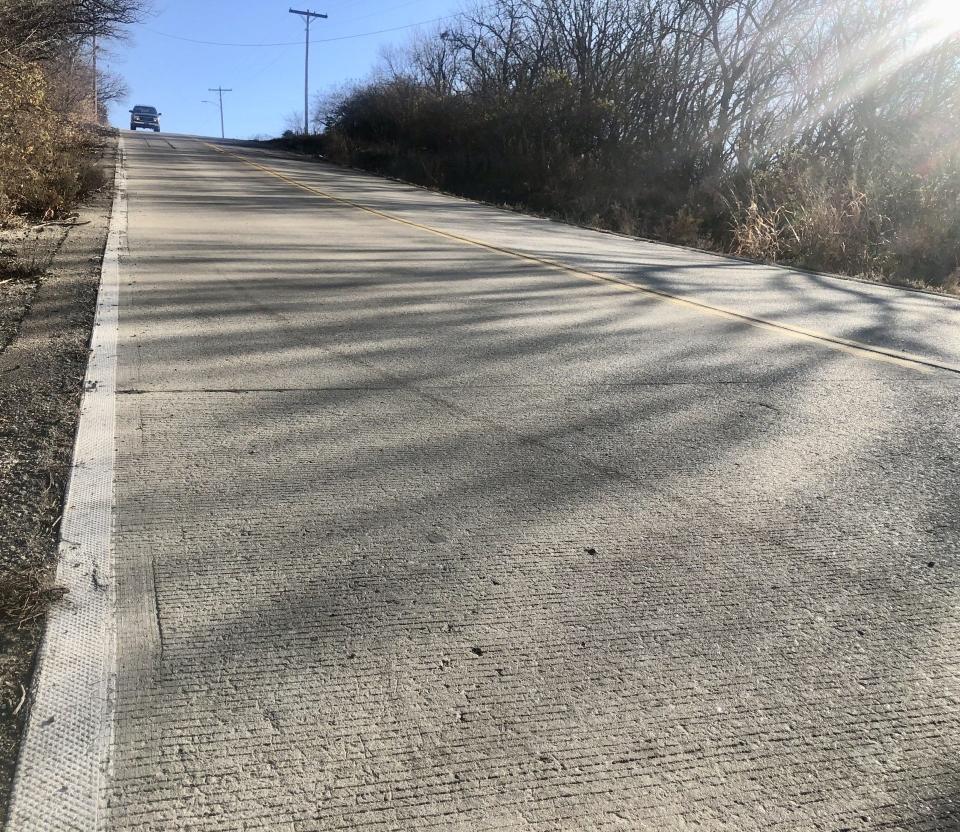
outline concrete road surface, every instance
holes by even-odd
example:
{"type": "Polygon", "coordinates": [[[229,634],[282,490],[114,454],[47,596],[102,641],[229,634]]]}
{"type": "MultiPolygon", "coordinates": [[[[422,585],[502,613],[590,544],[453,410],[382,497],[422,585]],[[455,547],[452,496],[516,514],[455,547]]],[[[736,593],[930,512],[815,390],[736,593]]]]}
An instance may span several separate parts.
{"type": "Polygon", "coordinates": [[[119,599],[118,684],[107,830],[785,830],[958,830],[960,816],[960,302],[944,298],[748,264],[534,219],[264,150],[176,137],[128,136],[129,250],[121,274],[115,533],[119,599]]]}

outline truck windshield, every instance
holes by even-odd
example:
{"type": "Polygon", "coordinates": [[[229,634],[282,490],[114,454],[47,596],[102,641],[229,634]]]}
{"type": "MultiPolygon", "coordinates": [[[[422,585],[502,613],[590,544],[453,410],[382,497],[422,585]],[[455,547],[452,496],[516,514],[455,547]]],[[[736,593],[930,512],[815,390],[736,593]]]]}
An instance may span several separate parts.
{"type": "Polygon", "coordinates": [[[157,114],[156,108],[152,107],[140,106],[134,106],[134,112],[139,113],[153,115],[157,114]]]}

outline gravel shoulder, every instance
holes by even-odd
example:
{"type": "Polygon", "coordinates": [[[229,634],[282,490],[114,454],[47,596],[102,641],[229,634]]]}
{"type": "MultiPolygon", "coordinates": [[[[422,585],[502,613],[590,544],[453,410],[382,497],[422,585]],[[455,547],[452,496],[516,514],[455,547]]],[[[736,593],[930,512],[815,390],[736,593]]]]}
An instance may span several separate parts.
{"type": "MultiPolygon", "coordinates": [[[[27,700],[36,653],[43,635],[46,609],[63,595],[54,584],[60,515],[69,472],[100,275],[100,265],[109,225],[112,186],[104,187],[66,223],[47,225],[26,230],[0,232],[0,250],[6,254],[0,261],[0,505],[4,506],[0,516],[0,820],[4,820],[22,732],[30,704],[27,700]]],[[[112,184],[117,140],[107,137],[99,155],[108,182],[112,184]]]]}

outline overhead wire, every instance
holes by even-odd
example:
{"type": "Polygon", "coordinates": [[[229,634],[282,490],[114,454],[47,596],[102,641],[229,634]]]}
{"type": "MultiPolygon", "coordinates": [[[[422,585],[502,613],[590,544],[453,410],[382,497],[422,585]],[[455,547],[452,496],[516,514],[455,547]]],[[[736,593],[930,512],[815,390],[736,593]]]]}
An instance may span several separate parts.
{"type": "MultiPolygon", "coordinates": [[[[303,40],[280,42],[254,43],[211,41],[190,38],[160,31],[148,27],[144,27],[148,32],[170,39],[202,45],[249,48],[260,47],[303,46],[303,40]]],[[[333,37],[312,40],[311,43],[327,43],[353,39],[394,32],[412,28],[458,17],[460,13],[455,13],[430,19],[394,27],[333,37]]]]}
{"type": "Polygon", "coordinates": [[[342,22],[350,23],[357,22],[368,19],[372,17],[379,17],[404,8],[424,2],[424,0],[406,0],[406,2],[356,17],[350,18],[342,22]]]}

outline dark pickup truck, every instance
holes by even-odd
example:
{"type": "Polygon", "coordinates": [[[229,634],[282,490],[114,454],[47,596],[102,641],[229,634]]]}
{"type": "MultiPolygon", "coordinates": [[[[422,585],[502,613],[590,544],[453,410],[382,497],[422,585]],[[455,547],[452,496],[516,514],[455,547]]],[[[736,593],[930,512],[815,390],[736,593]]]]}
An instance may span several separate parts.
{"type": "Polygon", "coordinates": [[[160,131],[159,117],[162,113],[158,113],[155,107],[149,106],[137,105],[130,111],[131,115],[130,129],[134,131],[140,128],[151,129],[156,132],[160,131]]]}

